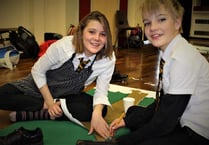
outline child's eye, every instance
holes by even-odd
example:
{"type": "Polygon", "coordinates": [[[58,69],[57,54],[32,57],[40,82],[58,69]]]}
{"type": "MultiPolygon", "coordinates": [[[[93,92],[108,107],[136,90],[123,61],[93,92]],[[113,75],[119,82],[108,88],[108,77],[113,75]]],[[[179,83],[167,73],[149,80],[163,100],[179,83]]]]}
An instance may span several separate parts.
{"type": "Polygon", "coordinates": [[[106,37],[106,33],[102,33],[99,35],[103,35],[101,36],[106,37]]]}
{"type": "Polygon", "coordinates": [[[144,25],[145,27],[150,25],[150,22],[144,22],[144,25]]]}
{"type": "Polygon", "coordinates": [[[89,33],[94,34],[95,32],[96,31],[90,30],[89,29],[89,33]]]}
{"type": "Polygon", "coordinates": [[[160,18],[159,21],[162,22],[166,20],[166,18],[160,18]]]}

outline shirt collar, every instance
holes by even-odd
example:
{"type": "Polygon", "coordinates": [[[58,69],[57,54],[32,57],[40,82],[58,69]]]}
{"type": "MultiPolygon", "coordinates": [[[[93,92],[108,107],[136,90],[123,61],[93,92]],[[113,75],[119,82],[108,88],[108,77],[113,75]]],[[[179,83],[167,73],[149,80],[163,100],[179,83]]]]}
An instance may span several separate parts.
{"type": "Polygon", "coordinates": [[[181,37],[181,36],[179,33],[169,44],[164,51],[160,51],[160,52],[161,59],[162,57],[165,61],[171,56],[172,52],[175,48],[175,46],[177,42],[181,37]]]}
{"type": "Polygon", "coordinates": [[[90,60],[92,62],[96,56],[96,54],[89,57],[88,57],[83,53],[79,54],[81,53],[78,54],[78,52],[75,57],[78,59],[83,57],[85,61],[86,60],[90,60]]]}

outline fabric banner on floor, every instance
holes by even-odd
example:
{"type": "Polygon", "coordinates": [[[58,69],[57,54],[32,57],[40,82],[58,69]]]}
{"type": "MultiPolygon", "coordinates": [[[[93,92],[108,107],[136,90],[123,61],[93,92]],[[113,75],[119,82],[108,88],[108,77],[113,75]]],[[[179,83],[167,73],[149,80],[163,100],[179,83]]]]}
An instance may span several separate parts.
{"type": "MultiPolygon", "coordinates": [[[[88,136],[88,131],[90,123],[88,122],[84,122],[85,127],[80,126],[70,121],[60,121],[44,120],[42,121],[24,121],[15,123],[1,130],[0,131],[0,136],[4,136],[7,135],[17,129],[21,127],[25,127],[26,129],[30,129],[32,130],[38,127],[42,129],[44,137],[44,145],[74,145],[78,139],[87,140],[101,140],[101,136],[100,138],[97,134],[89,135],[88,136]]],[[[120,115],[123,111],[123,105],[122,98],[129,96],[129,97],[133,97],[137,100],[135,101],[136,105],[140,105],[145,107],[154,101],[154,92],[145,90],[141,90],[132,88],[124,87],[116,85],[110,85],[110,88],[108,93],[108,97],[112,105],[112,107],[108,107],[108,112],[106,117],[105,118],[109,124],[113,119],[114,119],[120,116],[120,115]]],[[[116,134],[116,136],[117,136],[128,133],[130,131],[126,128],[120,128],[116,134]]],[[[94,93],[95,89],[86,92],[92,95],[94,93]]]]}

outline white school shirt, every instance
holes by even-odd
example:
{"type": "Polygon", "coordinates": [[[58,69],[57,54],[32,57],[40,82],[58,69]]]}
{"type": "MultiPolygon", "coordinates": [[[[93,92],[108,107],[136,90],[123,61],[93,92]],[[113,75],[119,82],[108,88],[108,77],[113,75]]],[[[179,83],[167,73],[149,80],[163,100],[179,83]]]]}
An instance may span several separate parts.
{"type": "MultiPolygon", "coordinates": [[[[46,78],[46,73],[48,70],[52,70],[58,68],[65,62],[71,58],[73,53],[75,53],[75,49],[73,45],[72,44],[72,40],[73,36],[66,36],[61,39],[50,45],[45,54],[41,57],[39,59],[34,65],[32,68],[31,72],[35,82],[38,88],[40,88],[45,85],[47,81],[46,78]]],[[[108,94],[109,83],[111,79],[114,70],[116,58],[114,52],[113,55],[112,59],[106,58],[101,59],[97,61],[95,61],[92,67],[93,72],[92,73],[85,83],[85,87],[86,86],[90,85],[96,78],[96,88],[93,99],[93,105],[99,104],[110,105],[110,103],[107,96],[108,94]]],[[[80,62],[78,58],[83,57],[81,56],[87,57],[83,54],[76,54],[75,58],[73,60],[74,68],[76,69],[80,62]]],[[[91,64],[94,59],[96,55],[94,55],[90,57],[89,58],[91,61],[85,66],[87,67],[91,64]]]]}
{"type": "Polygon", "coordinates": [[[165,61],[163,72],[163,89],[166,94],[191,94],[191,98],[180,120],[181,126],[185,126],[190,127],[194,131],[206,138],[209,139],[209,64],[207,60],[190,44],[180,35],[177,35],[164,51],[165,52],[161,52],[161,55],[165,61]]]}

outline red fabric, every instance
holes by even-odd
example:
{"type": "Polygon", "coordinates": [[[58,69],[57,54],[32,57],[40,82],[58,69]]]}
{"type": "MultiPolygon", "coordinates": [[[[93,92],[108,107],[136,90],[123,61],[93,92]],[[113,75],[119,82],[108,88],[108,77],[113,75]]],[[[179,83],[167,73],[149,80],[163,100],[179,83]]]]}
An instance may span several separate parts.
{"type": "Polygon", "coordinates": [[[50,45],[56,41],[58,40],[48,40],[44,42],[40,45],[39,55],[38,53],[38,58],[40,58],[46,51],[50,45]]]}

